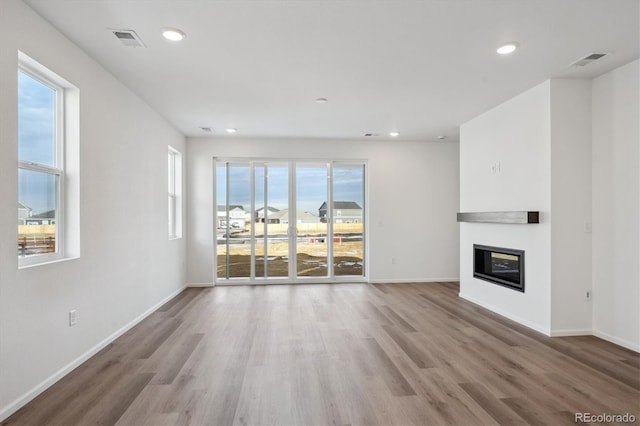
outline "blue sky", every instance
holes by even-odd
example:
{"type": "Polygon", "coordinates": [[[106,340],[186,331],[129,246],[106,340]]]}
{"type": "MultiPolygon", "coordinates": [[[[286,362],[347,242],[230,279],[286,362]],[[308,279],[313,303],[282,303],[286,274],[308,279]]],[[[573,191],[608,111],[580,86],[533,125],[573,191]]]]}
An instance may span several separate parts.
{"type": "MultiPolygon", "coordinates": [[[[51,166],[55,166],[55,111],[56,99],[54,90],[22,72],[18,72],[18,158],[23,161],[27,161],[51,166]]],[[[35,215],[55,208],[55,179],[44,173],[20,170],[18,184],[19,201],[31,208],[35,215]]]]}
{"type": "MultiPolygon", "coordinates": [[[[320,165],[305,165],[305,163],[298,163],[296,171],[296,191],[297,209],[318,215],[318,209],[327,198],[327,167],[320,165]]],[[[362,167],[334,166],[334,201],[354,201],[363,207],[363,172],[362,167]]],[[[288,208],[288,172],[287,165],[279,166],[275,165],[268,168],[268,205],[279,209],[288,208]]],[[[250,169],[248,165],[242,166],[231,166],[229,171],[230,187],[230,204],[241,205],[248,211],[250,207],[250,169]]],[[[264,168],[257,166],[255,170],[256,186],[256,209],[262,207],[264,196],[264,168]]],[[[222,165],[217,168],[217,205],[225,205],[225,169],[222,165]]]]}
{"type": "MultiPolygon", "coordinates": [[[[55,90],[45,85],[22,72],[18,72],[18,154],[20,160],[51,166],[55,166],[55,90]]],[[[327,198],[327,165],[299,163],[296,172],[296,189],[297,209],[310,212],[317,215],[319,207],[327,198]]],[[[50,175],[38,172],[19,170],[19,201],[31,208],[35,215],[55,208],[55,179],[50,175]]],[[[363,171],[361,166],[334,166],[334,201],[354,201],[363,207],[363,171]]],[[[268,205],[279,209],[288,208],[288,164],[268,166],[268,205]]],[[[250,207],[250,180],[249,165],[230,167],[230,204],[242,204],[247,211],[250,207]]],[[[264,189],[263,182],[265,168],[256,166],[256,208],[262,207],[264,189]]],[[[217,167],[217,204],[225,204],[225,167],[217,167]]]]}

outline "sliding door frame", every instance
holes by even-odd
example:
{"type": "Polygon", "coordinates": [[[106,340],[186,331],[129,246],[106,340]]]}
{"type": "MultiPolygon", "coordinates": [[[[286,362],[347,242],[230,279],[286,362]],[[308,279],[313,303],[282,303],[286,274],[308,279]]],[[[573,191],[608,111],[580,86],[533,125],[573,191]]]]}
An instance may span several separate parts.
{"type": "MultiPolygon", "coordinates": [[[[358,159],[295,158],[241,157],[212,157],[212,181],[213,185],[212,198],[213,212],[212,216],[213,262],[212,272],[214,285],[247,285],[325,283],[360,283],[369,281],[369,214],[369,186],[368,182],[369,168],[367,160],[358,159]],[[289,256],[288,277],[276,277],[272,278],[256,277],[255,268],[256,225],[260,225],[255,220],[255,167],[267,165],[271,163],[287,164],[288,170],[288,252],[289,256]],[[250,166],[250,240],[251,246],[250,277],[219,278],[217,271],[218,267],[217,240],[217,166],[222,163],[226,164],[226,181],[225,200],[227,207],[230,201],[229,190],[229,165],[240,164],[250,166]],[[327,264],[328,272],[326,277],[306,276],[297,277],[297,243],[296,166],[306,164],[326,164],[328,181],[327,198],[328,213],[327,224],[327,264]],[[362,262],[363,276],[348,275],[335,277],[333,255],[334,237],[333,196],[334,166],[359,166],[363,168],[362,218],[363,232],[362,238],[363,254],[362,262]]],[[[265,215],[263,234],[262,238],[266,238],[267,218],[265,215]]],[[[267,200],[267,182],[265,178],[263,192],[267,200]]],[[[229,244],[227,239],[226,257],[229,258],[229,244]]],[[[227,217],[227,226],[229,226],[229,217],[227,217]]],[[[265,240],[265,258],[267,249],[265,240]]],[[[265,260],[265,272],[268,266],[265,260]]],[[[266,203],[264,209],[269,208],[266,203]]]]}

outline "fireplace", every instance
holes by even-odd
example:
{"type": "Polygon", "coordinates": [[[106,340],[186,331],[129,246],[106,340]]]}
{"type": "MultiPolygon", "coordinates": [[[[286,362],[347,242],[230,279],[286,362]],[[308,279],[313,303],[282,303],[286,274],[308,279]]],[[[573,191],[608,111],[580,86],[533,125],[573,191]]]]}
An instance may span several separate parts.
{"type": "Polygon", "coordinates": [[[525,277],[524,272],[524,251],[512,249],[479,245],[474,244],[474,277],[484,280],[519,291],[524,292],[525,277]]]}

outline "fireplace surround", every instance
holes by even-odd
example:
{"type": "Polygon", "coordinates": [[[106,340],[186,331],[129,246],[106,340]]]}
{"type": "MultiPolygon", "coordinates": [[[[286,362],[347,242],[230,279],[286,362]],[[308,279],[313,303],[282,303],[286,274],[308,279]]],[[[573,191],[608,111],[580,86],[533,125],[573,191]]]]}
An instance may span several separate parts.
{"type": "Polygon", "coordinates": [[[525,251],[507,248],[495,247],[473,244],[474,253],[473,260],[474,258],[473,276],[486,281],[522,292],[525,292],[525,259],[525,251]]]}

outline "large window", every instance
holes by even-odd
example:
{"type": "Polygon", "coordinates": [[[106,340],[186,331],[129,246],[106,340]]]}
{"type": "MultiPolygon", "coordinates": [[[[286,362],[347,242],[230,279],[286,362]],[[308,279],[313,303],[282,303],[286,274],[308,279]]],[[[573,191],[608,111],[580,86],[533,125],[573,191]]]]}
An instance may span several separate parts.
{"type": "Polygon", "coordinates": [[[180,152],[169,146],[168,151],[168,233],[169,239],[181,238],[182,234],[181,214],[182,210],[181,205],[181,170],[182,168],[180,152]]]}
{"type": "Polygon", "coordinates": [[[18,73],[18,197],[18,254],[21,259],[40,255],[40,260],[48,260],[62,254],[61,227],[64,221],[62,207],[64,173],[63,106],[63,89],[42,76],[21,68],[18,73]]]}
{"type": "Polygon", "coordinates": [[[365,259],[365,193],[366,181],[364,161],[324,161],[241,159],[216,161],[215,261],[217,282],[309,282],[341,280],[361,280],[366,276],[365,259]]]}
{"type": "Polygon", "coordinates": [[[79,129],[78,90],[63,79],[20,52],[17,76],[18,154],[18,233],[17,250],[20,267],[47,262],[65,257],[76,257],[79,253],[79,226],[68,226],[79,224],[79,198],[78,143],[79,129]]]}

